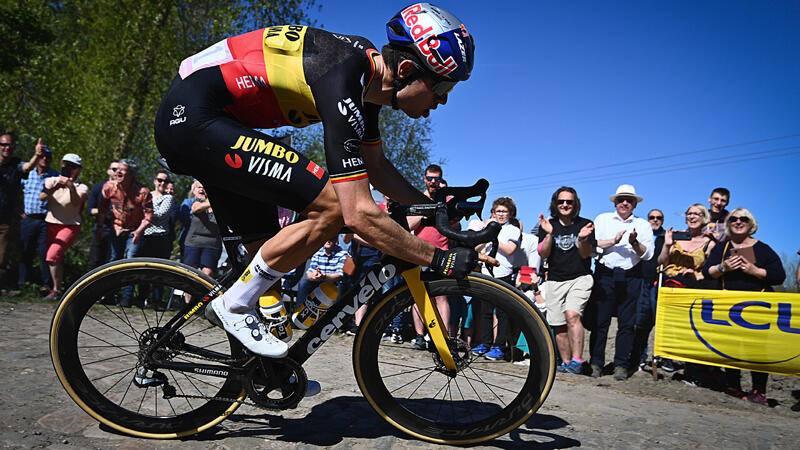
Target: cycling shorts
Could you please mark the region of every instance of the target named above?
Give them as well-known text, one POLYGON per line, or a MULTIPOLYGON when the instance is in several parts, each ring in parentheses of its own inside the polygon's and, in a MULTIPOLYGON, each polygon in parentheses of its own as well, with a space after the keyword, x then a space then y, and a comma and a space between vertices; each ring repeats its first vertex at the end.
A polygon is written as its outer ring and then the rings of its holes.
POLYGON ((280 230, 276 204, 301 213, 316 199, 328 181, 328 175, 323 168, 280 140, 241 124, 222 109, 232 101, 219 67, 214 66, 199 70, 186 79, 175 78, 166 94, 156 115, 155 138, 159 151, 173 171, 180 174, 191 174, 203 184, 211 201, 222 235, 242 235, 245 242, 271 237, 280 230))

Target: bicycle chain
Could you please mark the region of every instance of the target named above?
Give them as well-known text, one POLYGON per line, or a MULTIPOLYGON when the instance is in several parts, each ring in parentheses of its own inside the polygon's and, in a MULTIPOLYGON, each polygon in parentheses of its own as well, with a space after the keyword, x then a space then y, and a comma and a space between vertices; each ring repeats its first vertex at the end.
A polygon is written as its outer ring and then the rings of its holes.
MULTIPOLYGON (((245 405, 254 406, 265 409, 268 409, 254 402, 243 399, 222 397, 181 394, 177 394, 170 396, 167 400, 174 398, 179 398, 198 399, 214 401, 220 401, 233 403, 235 402, 245 405)), ((243 363, 249 360, 252 357, 245 357, 236 359, 224 358, 215 358, 202 356, 197 354, 174 349, 169 349, 176 355, 188 356, 196 359, 227 364, 232 364, 243 363)))

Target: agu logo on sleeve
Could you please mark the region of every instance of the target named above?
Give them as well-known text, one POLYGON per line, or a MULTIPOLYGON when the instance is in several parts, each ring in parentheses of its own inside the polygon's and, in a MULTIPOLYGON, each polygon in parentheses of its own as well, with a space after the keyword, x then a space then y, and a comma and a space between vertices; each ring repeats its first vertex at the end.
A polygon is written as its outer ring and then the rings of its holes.
MULTIPOLYGON (((731 362, 759 365, 771 365, 794 362, 800 357, 800 309, 797 304, 778 298, 772 301, 766 301, 744 298, 740 294, 739 298, 695 298, 689 309, 691 327, 697 339, 710 351, 731 362)), ((775 296, 780 294, 765 294, 775 296)), ((754 295, 766 295, 760 293, 754 295)))

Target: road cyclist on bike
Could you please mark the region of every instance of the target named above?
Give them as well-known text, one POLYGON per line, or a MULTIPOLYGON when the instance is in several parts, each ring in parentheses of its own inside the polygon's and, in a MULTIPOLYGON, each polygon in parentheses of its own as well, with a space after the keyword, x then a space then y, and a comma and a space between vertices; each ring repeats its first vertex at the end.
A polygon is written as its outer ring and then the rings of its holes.
POLYGON ((392 106, 413 118, 428 117, 430 110, 445 104, 454 85, 469 78, 474 62, 474 41, 464 25, 452 13, 428 3, 416 3, 397 13, 386 25, 389 43, 379 51, 366 38, 295 25, 273 26, 225 39, 184 60, 161 104, 155 120, 155 136, 159 151, 175 173, 191 174, 204 184, 216 212, 242 239, 252 261, 238 280, 221 296, 210 302, 209 308, 223 328, 256 355, 279 358, 287 355, 288 345, 270 334, 256 311, 259 296, 280 279, 282 275, 306 260, 345 225, 383 252, 415 264, 423 265, 446 277, 463 278, 478 262, 475 249, 455 248, 444 251, 408 233, 376 205, 370 193, 370 183, 400 204, 427 203, 432 201, 414 188, 385 157, 378 129, 378 117, 381 106, 392 106), (282 141, 256 130, 284 126, 302 127, 323 122, 327 171, 282 141), (282 229, 278 227, 276 204, 299 212, 307 219, 282 229))

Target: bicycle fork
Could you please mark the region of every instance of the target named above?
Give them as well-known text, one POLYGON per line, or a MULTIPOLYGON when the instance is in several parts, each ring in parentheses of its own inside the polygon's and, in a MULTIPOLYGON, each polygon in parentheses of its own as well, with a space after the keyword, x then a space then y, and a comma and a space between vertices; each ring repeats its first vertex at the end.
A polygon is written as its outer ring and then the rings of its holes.
POLYGON ((447 337, 446 324, 443 324, 441 317, 435 303, 431 298, 426 289, 424 283, 421 279, 421 268, 417 266, 401 273, 404 278, 423 319, 428 332, 445 367, 453 374, 457 373, 458 369, 447 342, 447 337))

